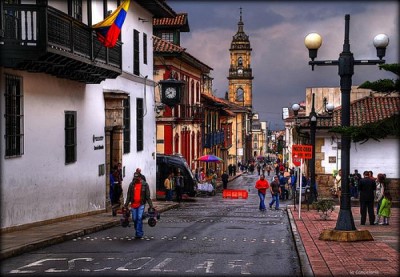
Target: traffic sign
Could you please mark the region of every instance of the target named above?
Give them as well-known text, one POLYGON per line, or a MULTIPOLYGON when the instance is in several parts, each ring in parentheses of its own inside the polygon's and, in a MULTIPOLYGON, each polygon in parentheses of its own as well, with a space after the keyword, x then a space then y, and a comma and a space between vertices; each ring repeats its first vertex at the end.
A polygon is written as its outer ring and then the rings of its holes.
POLYGON ((292 157, 292 161, 295 166, 299 167, 301 164, 301 159, 297 157, 299 156, 295 155, 292 157))
POLYGON ((311 145, 292 145, 292 157, 295 157, 299 159, 312 159, 312 152, 313 146, 311 145))

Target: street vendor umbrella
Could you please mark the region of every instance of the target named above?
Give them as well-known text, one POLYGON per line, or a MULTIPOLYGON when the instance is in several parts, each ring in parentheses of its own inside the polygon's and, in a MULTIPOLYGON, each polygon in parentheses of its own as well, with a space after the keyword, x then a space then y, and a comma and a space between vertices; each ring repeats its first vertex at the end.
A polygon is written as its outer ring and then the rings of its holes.
POLYGON ((216 156, 212 155, 205 155, 200 157, 196 160, 198 161, 209 162, 219 163, 223 161, 222 159, 216 156))

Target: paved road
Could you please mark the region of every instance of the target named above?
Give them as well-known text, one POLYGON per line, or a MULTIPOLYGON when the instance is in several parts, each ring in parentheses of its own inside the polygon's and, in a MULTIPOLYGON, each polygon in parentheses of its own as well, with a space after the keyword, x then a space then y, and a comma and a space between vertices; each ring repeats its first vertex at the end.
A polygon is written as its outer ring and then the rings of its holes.
POLYGON ((260 212, 258 208, 258 197, 253 187, 257 176, 246 175, 229 184, 230 188, 250 189, 249 199, 223 199, 220 193, 212 197, 198 197, 195 202, 186 202, 178 208, 165 212, 155 227, 144 226, 145 238, 135 241, 133 228, 123 228, 119 226, 26 254, 4 261, 1 270, 3 276, 67 276, 134 275, 143 276, 159 275, 172 276, 238 276, 242 275, 261 276, 301 276, 299 262, 285 210, 260 212))

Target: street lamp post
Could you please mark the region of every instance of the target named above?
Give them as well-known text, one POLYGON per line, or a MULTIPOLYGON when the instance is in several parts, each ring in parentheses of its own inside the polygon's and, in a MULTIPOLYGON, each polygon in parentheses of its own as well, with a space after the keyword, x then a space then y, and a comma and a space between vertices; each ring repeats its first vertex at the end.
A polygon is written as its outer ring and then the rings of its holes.
POLYGON ((323 119, 331 119, 334 107, 332 104, 328 104, 326 98, 324 98, 324 112, 328 113, 328 116, 323 116, 318 114, 315 110, 315 95, 313 92, 312 97, 312 104, 311 111, 309 115, 304 117, 297 116, 300 108, 300 104, 293 104, 292 107, 296 119, 306 119, 309 121, 310 129, 310 142, 312 146, 312 156, 310 160, 310 196, 308 199, 308 204, 312 204, 316 199, 316 188, 315 183, 316 185, 315 174, 315 139, 316 135, 317 123, 318 118, 323 119))
MULTIPOLYGON (((317 61, 313 60, 317 57, 317 52, 322 43, 322 39, 319 34, 313 33, 306 36, 305 40, 305 44, 309 51, 309 56, 311 59, 309 63, 314 71, 314 65, 337 65, 340 78, 341 99, 341 126, 346 127, 350 127, 350 96, 352 81, 352 76, 354 73, 354 65, 373 65, 386 63, 382 59, 385 55, 386 48, 389 43, 389 38, 384 34, 377 35, 374 39, 374 46, 376 47, 379 60, 355 60, 351 51, 350 53, 349 30, 350 15, 348 13, 345 17, 345 32, 343 50, 340 54, 338 60, 328 61, 317 61)), ((351 210, 351 203, 349 191, 350 160, 350 138, 342 133, 341 140, 342 144, 341 155, 341 168, 342 172, 340 209, 336 225, 335 230, 340 231, 351 231, 356 230, 351 210)))

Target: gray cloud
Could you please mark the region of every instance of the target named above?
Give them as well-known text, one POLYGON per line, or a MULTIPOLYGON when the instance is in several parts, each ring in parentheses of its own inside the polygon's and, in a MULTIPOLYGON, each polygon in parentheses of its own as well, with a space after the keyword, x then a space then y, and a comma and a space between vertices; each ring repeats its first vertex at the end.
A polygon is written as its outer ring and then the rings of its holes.
MULTIPOLYGON (((399 5, 397 1, 366 1, 335 2, 255 1, 192 1, 167 1, 176 12, 188 12, 191 33, 182 33, 181 44, 191 54, 213 68, 214 88, 217 96, 223 97, 228 88, 229 49, 232 37, 236 32, 239 19, 239 7, 243 8, 244 31, 249 35, 252 49, 253 89, 253 109, 260 114, 260 119, 270 122, 270 128, 281 128, 283 123, 281 117, 282 108, 304 100, 306 87, 338 87, 340 82, 336 66, 316 67, 313 72, 308 64, 308 52, 304 45, 304 37, 311 32, 318 32, 323 38, 323 43, 319 51, 317 60, 337 60, 342 49, 344 36, 344 14, 350 14, 350 43, 355 59, 376 59, 376 51, 372 43, 373 37, 379 33, 385 33, 391 38, 385 59, 390 63, 398 63, 398 35, 399 5)), ((352 85, 358 85, 367 80, 371 81, 386 78, 393 79, 397 76, 371 66, 356 66, 352 85)))

